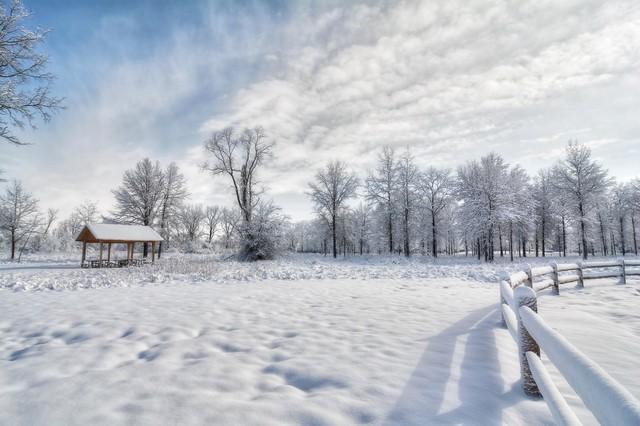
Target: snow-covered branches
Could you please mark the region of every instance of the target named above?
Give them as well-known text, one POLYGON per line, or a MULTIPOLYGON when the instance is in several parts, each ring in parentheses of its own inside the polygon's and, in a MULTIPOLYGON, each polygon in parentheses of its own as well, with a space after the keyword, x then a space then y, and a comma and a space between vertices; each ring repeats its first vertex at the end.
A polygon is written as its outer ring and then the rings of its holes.
POLYGON ((449 169, 440 169, 433 167, 428 167, 424 172, 420 174, 417 184, 421 198, 422 196, 424 208, 428 211, 430 217, 431 231, 431 252, 434 257, 437 257, 438 251, 438 247, 437 242, 438 238, 437 225, 440 219, 440 215, 444 212, 447 206, 453 201, 454 183, 449 169))
POLYGON ((10 245, 10 259, 14 261, 16 253, 16 248, 22 251, 30 239, 36 232, 41 224, 42 220, 38 210, 38 200, 33 197, 29 192, 25 191, 21 183, 14 180, 0 197, 0 229, 9 241, 10 245))
POLYGON ((27 125, 34 126, 35 118, 39 117, 46 121, 50 119, 53 112, 61 107, 61 99, 51 96, 49 84, 54 77, 45 70, 48 58, 38 50, 48 31, 39 29, 31 30, 24 27, 23 23, 29 19, 30 15, 19 0, 13 0, 8 5, 0 4, 0 50, 1 54, 0 67, 0 137, 8 142, 19 145, 24 143, 12 132, 11 127, 23 128, 27 125))
POLYGON ((567 146, 565 159, 558 163, 554 170, 554 176, 553 183, 557 191, 561 193, 564 199, 573 210, 573 214, 579 222, 581 243, 581 250, 584 260, 588 257, 587 240, 587 217, 590 211, 595 205, 597 200, 605 191, 611 183, 606 171, 596 162, 591 157, 591 149, 572 140, 567 146))

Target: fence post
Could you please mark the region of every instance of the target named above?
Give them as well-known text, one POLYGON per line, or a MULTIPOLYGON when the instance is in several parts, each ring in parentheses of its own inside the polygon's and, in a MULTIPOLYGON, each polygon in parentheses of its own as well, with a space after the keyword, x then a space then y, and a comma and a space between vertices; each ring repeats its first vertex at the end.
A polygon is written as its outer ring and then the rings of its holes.
POLYGON ((577 274, 578 272, 578 279, 577 286, 580 288, 584 288, 584 282, 583 271, 582 262, 580 261, 577 263, 578 267, 577 274))
POLYGON ((620 284, 626 284, 626 277, 625 264, 625 260, 626 259, 622 258, 620 260, 621 273, 621 277, 620 284))
POLYGON ((558 266, 557 262, 552 263, 553 273, 552 275, 553 279, 553 291, 555 295, 559 295, 559 277, 558 266))
POLYGON ((520 366, 524 393, 530 396, 541 396, 540 392, 532 374, 526 355, 527 352, 533 352, 540 357, 540 349, 537 343, 529 333, 523 323, 520 314, 520 308, 526 306, 537 313, 537 300, 535 291, 528 287, 520 286, 515 289, 514 296, 518 309, 517 313, 518 327, 518 343, 520 366))
POLYGON ((533 286, 533 276, 532 269, 531 265, 528 265, 527 272, 526 272, 528 277, 526 282, 526 286, 532 288, 533 286))

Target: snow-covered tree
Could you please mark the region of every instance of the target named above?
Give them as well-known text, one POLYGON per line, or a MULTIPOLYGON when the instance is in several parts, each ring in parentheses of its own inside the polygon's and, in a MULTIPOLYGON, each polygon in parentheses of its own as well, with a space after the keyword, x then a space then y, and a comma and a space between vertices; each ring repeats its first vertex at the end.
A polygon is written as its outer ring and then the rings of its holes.
POLYGON ((224 248, 228 249, 230 248, 239 224, 241 220, 240 215, 238 211, 234 209, 226 207, 222 209, 220 217, 220 222, 222 233, 224 248))
POLYGON ((449 169, 440 169, 433 167, 428 167, 420 176, 418 182, 418 186, 424 206, 429 216, 429 220, 431 239, 431 250, 432 256, 437 257, 438 253, 438 231, 437 226, 443 214, 452 201, 454 188, 454 183, 449 169))
POLYGON ((475 239, 478 256, 483 252, 486 261, 492 261, 494 257, 494 238, 499 223, 504 220, 510 206, 506 198, 509 194, 507 190, 508 172, 508 166, 499 155, 492 153, 476 161, 472 161, 458 168, 457 195, 462 203, 460 210, 461 220, 465 234, 475 239))
MULTIPOLYGON (((165 186, 164 174, 158 161, 154 163, 146 158, 136 164, 135 168, 125 171, 121 186, 113 192, 116 202, 115 209, 112 214, 115 221, 126 224, 136 224, 148 226, 153 225, 158 215, 162 203, 165 186)), ((146 257, 148 253, 148 243, 143 244, 143 256, 146 257)))
POLYGON ((355 197, 358 186, 358 180, 355 174, 348 171, 345 163, 338 161, 331 161, 327 166, 316 174, 315 181, 309 184, 310 192, 308 193, 314 205, 317 214, 327 222, 330 226, 332 238, 333 258, 337 257, 337 221, 340 213, 343 209, 345 202, 351 198, 355 197))
POLYGON ((386 146, 378 157, 378 163, 374 172, 369 174, 365 182, 367 200, 374 203, 378 206, 378 212, 384 215, 385 219, 384 222, 388 244, 388 250, 391 254, 394 249, 393 228, 395 216, 395 207, 394 202, 398 187, 398 171, 393 148, 386 146))
POLYGON ((192 245, 199 239, 202 233, 202 226, 205 219, 205 213, 202 205, 196 204, 188 204, 183 206, 180 210, 178 217, 179 222, 182 233, 185 240, 192 245))
POLYGON ((365 250, 369 252, 369 242, 371 231, 371 206, 365 202, 360 202, 358 206, 354 209, 352 219, 354 223, 354 228, 356 231, 359 254, 362 255, 365 250))
POLYGON ((611 189, 609 197, 611 198, 612 218, 616 223, 616 227, 618 232, 620 249, 622 256, 625 256, 627 252, 627 222, 628 218, 631 214, 632 209, 631 188, 624 184, 618 184, 611 189))
POLYGON ((257 187, 257 172, 270 156, 274 144, 267 142, 263 129, 258 127, 253 129, 246 129, 237 137, 233 128, 227 128, 221 131, 214 132, 205 145, 206 150, 213 155, 213 160, 204 164, 203 168, 216 175, 225 175, 230 178, 238 207, 241 213, 242 222, 239 230, 243 246, 240 251, 246 259, 260 260, 260 257, 250 253, 251 247, 255 247, 254 240, 265 237, 264 235, 256 236, 250 234, 253 230, 260 229, 260 225, 252 226, 253 211, 260 202, 260 192, 257 187))
POLYGON ((411 240, 410 227, 411 221, 415 212, 416 202, 416 193, 419 173, 417 167, 415 166, 413 157, 407 149, 398 161, 397 165, 398 177, 398 186, 397 197, 399 202, 401 214, 401 219, 403 234, 403 251, 406 257, 410 257, 411 253, 411 240))
POLYGON ((285 231, 289 226, 288 218, 282 215, 280 208, 274 205, 272 202, 261 200, 254 209, 252 220, 248 225, 243 225, 249 228, 242 231, 244 234, 240 254, 240 259, 249 261, 260 260, 267 260, 272 259, 279 253, 283 246, 285 231))
POLYGON ((207 229, 207 243, 211 246, 216 231, 221 219, 221 211, 220 207, 216 206, 207 206, 205 212, 205 218, 207 229))
POLYGON ((10 243, 10 259, 15 261, 16 249, 22 251, 32 236, 36 233, 38 228, 41 224, 41 218, 38 209, 38 200, 31 194, 25 190, 19 181, 13 181, 0 196, 0 229, 10 243))
POLYGON ((579 228, 583 259, 587 259, 588 255, 587 244, 587 229, 588 215, 591 209, 595 208, 596 202, 609 185, 610 181, 605 170, 595 161, 591 157, 591 150, 586 146, 571 140, 566 149, 566 157, 554 167, 554 177, 552 181, 556 188, 564 194, 564 198, 571 206, 579 228))
POLYGON ((632 237, 634 253, 637 257, 638 253, 638 237, 636 225, 638 216, 640 218, 640 179, 635 179, 628 184, 629 190, 630 216, 631 220, 632 232, 632 237))
MULTIPOLYGON (((178 167, 175 163, 171 163, 163 172, 163 176, 160 202, 158 216, 158 225, 160 229, 160 234, 167 242, 170 236, 169 225, 176 217, 179 213, 184 200, 188 197, 188 193, 184 176, 180 171, 178 167)), ((162 257, 163 241, 160 241, 158 247, 158 258, 162 257)))
POLYGON ((533 199, 535 203, 536 219, 536 254, 539 240, 540 241, 542 258, 546 256, 546 244, 549 237, 550 229, 552 229, 552 208, 553 190, 551 180, 551 170, 541 170, 536 177, 532 187, 533 193, 533 199))

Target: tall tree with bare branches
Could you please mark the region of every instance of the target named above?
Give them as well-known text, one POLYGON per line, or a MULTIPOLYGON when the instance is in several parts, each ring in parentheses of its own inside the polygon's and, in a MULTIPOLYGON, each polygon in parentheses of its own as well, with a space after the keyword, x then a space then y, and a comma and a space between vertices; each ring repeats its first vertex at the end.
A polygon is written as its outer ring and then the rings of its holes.
POLYGON ((346 201, 356 195, 356 191, 358 187, 358 180, 355 174, 348 171, 345 163, 338 161, 332 161, 323 169, 316 174, 315 181, 309 184, 310 192, 308 193, 314 204, 317 213, 330 224, 332 235, 333 253, 333 257, 336 258, 337 254, 336 228, 338 215, 342 210, 346 201))
POLYGON ((366 199, 378 205, 384 213, 386 220, 386 232, 388 243, 389 253, 392 253, 394 248, 393 234, 393 226, 395 214, 394 198, 398 189, 398 169, 393 148, 385 146, 378 158, 378 163, 374 172, 369 174, 365 182, 366 188, 366 199))
POLYGON ((221 210, 219 206, 207 206, 205 212, 205 217, 207 228, 207 240, 208 244, 211 244, 217 228, 220 222, 221 218, 221 210))
POLYGON ((397 163, 398 177, 398 199, 400 203, 402 214, 403 244, 403 249, 405 257, 410 257, 411 253, 411 248, 410 225, 411 219, 414 214, 416 199, 416 186, 419 173, 417 168, 414 163, 413 157, 408 149, 402 155, 397 163))
MULTIPOLYGON (((159 211, 159 221, 160 233, 165 240, 168 240, 170 233, 168 229, 170 221, 179 214, 181 205, 188 196, 188 193, 185 184, 185 178, 175 163, 171 163, 163 172, 163 185, 159 211)), ((158 248, 158 258, 162 257, 163 241, 160 241, 158 248)))
POLYGON ((429 214, 431 219, 431 249, 433 258, 438 256, 438 234, 437 225, 441 216, 453 199, 454 183, 449 169, 438 169, 434 167, 430 167, 422 173, 418 181, 418 187, 424 201, 425 207, 429 214))
POLYGON ((252 248, 256 239, 252 232, 262 228, 253 226, 253 210, 259 205, 261 192, 258 188, 257 173, 260 168, 272 154, 273 144, 267 141, 264 130, 260 127, 249 129, 245 129, 237 136, 232 126, 221 131, 217 131, 205 142, 205 149, 213 156, 213 160, 203 164, 203 169, 210 171, 213 175, 227 175, 231 181, 237 205, 241 213, 242 223, 240 228, 241 244, 240 256, 246 260, 259 260, 262 256, 254 257, 258 252, 252 248))

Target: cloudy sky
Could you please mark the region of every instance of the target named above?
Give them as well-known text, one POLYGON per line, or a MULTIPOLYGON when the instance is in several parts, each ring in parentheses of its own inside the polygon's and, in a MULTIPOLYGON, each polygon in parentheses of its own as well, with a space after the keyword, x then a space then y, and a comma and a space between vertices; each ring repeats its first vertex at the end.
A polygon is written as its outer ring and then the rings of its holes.
POLYGON ((496 150, 511 163, 518 163, 533 173, 560 157, 569 138, 591 145, 595 156, 621 181, 640 175, 640 1, 567 0, 469 1, 256 1, 164 2, 25 0, 25 5, 34 13, 29 25, 52 29, 45 46, 50 58, 50 70, 56 74, 54 93, 65 98, 66 108, 50 123, 20 133, 28 147, 0 146, 0 165, 5 177, 18 179, 41 200, 43 207, 58 207, 63 215, 83 199, 96 200, 104 213, 113 205, 111 190, 119 184, 123 172, 144 157, 179 164, 188 179, 192 203, 228 204, 228 183, 198 170, 205 157, 203 142, 213 130, 228 126, 263 126, 276 145, 274 162, 260 177, 277 203, 295 220, 311 217, 311 206, 303 192, 315 171, 330 159, 342 159, 364 177, 381 146, 409 147, 420 165, 454 166, 496 150))

